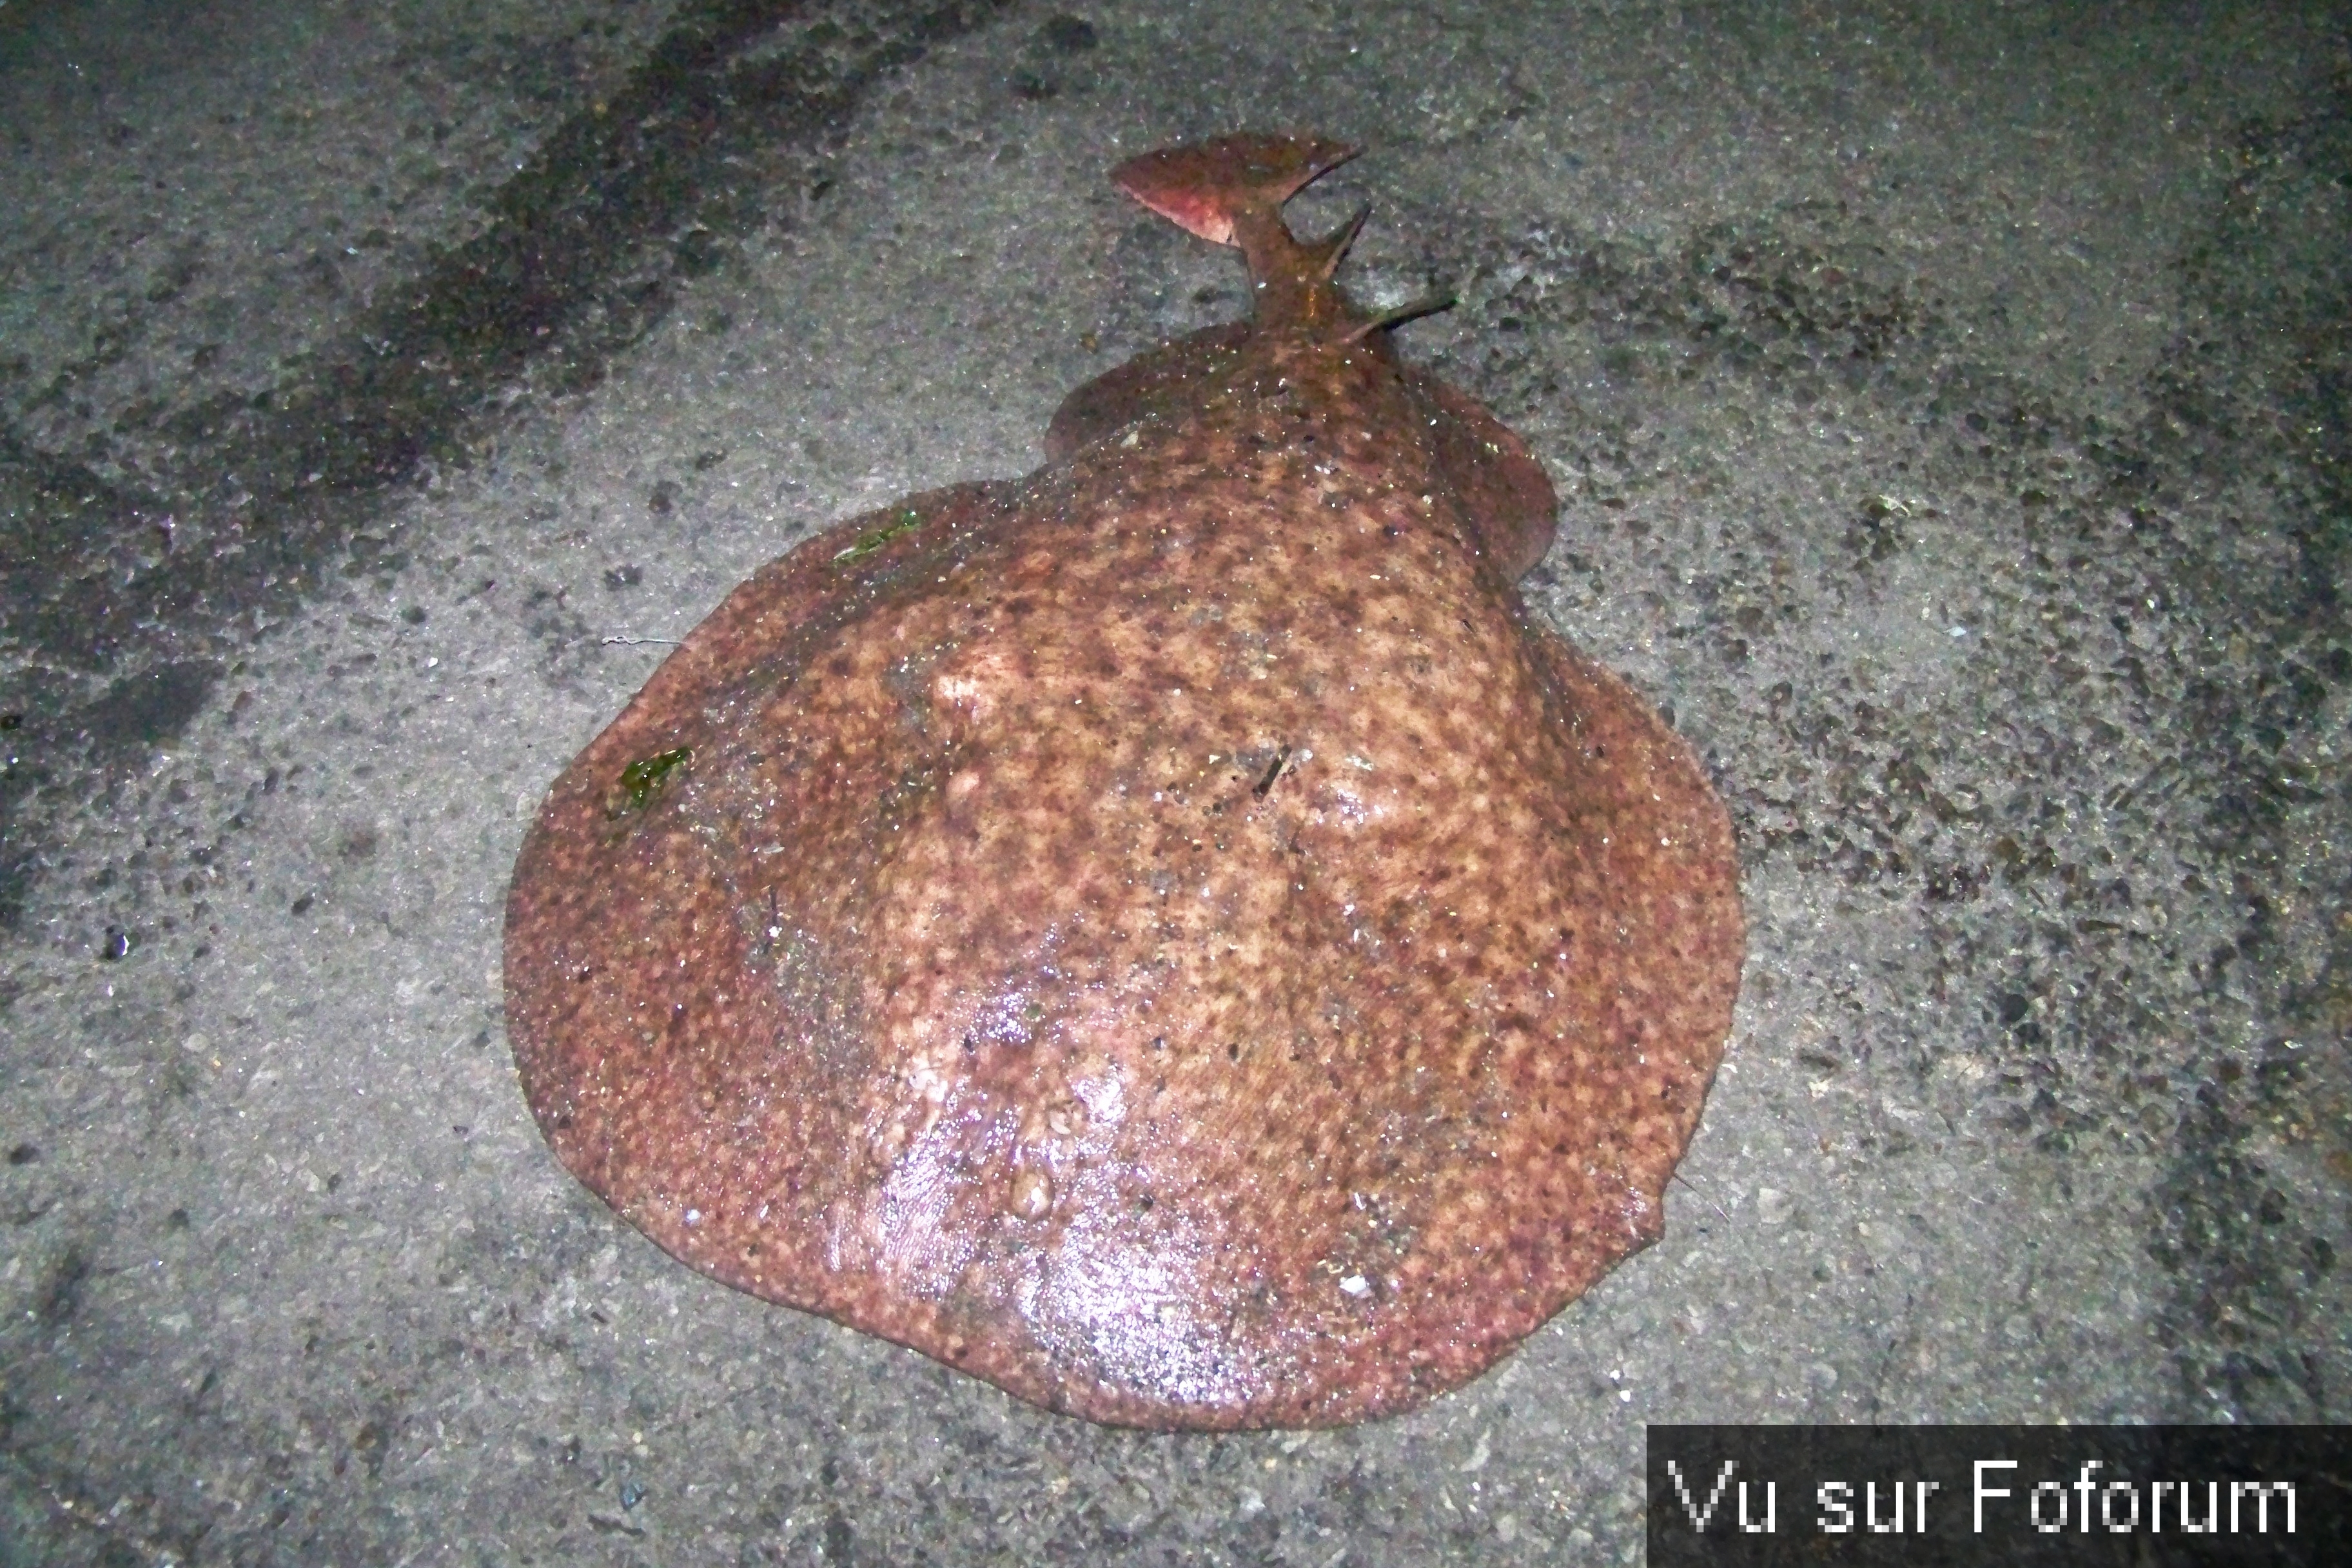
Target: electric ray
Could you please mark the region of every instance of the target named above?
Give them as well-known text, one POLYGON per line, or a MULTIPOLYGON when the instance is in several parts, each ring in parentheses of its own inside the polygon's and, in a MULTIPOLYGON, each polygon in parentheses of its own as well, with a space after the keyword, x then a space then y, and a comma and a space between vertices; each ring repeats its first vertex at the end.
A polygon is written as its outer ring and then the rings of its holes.
POLYGON ((1352 150, 1319 138, 1246 135, 1158 152, 1119 166, 1116 183, 1193 234, 1244 252, 1254 315, 1170 343, 1076 389, 1055 416, 1035 473, 918 494, 808 540, 733 591, 556 782, 519 857, 506 916, 507 1017, 521 1082, 545 1137, 566 1167, 666 1251, 729 1285, 900 1342, 1054 1411, 1155 1428, 1327 1426, 1402 1410, 1469 1380, 1661 1229, 1662 1188, 1691 1137, 1727 1032, 1744 944, 1728 819, 1691 752, 1629 688, 1529 617, 1512 584, 1550 542, 1555 495, 1524 445, 1475 400, 1397 359, 1386 330, 1332 281, 1357 222, 1312 245, 1290 235, 1280 206, 1352 150))

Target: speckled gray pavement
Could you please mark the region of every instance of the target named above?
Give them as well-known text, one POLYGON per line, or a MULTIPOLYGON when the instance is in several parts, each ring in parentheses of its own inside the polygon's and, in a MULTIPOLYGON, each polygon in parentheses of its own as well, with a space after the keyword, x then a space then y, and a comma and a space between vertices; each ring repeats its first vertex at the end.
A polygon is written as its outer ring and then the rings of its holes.
POLYGON ((11 1563, 1422 1563, 1638 1561, 1646 1421, 2345 1420, 2352 1391, 2345 1251, 2352 1159, 2352 53, 2331 6, 1284 5, 304 5, 0 6, 0 1562, 11 1563), (1401 340, 1524 432, 1567 498, 1560 541, 1528 586, 1540 613, 1665 708, 1720 782, 1741 842, 1751 947, 1731 1050, 1669 1203, 1667 1233, 1471 1387, 1397 1420, 1319 1435, 1151 1437, 1045 1415, 912 1354, 713 1286, 657 1254, 557 1169, 522 1106, 500 1028, 501 900, 523 826, 552 776, 730 585, 819 525, 908 489, 1026 469, 1061 393, 1151 342, 1242 309, 1238 265, 1120 198, 1102 171, 1147 146, 1241 126, 1316 128, 1369 148, 1303 204, 1302 226, 1373 202, 1349 280, 1384 304, 1451 282, 1462 302, 1401 340))

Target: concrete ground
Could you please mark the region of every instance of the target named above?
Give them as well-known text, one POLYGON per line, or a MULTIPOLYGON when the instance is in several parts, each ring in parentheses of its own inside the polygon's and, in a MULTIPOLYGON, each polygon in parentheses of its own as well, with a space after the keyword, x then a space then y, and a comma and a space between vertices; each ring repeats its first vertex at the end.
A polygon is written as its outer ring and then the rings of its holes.
POLYGON ((1505 1563, 1639 1560, 1644 1422, 2341 1421, 2352 1415, 2347 1206, 2352 1189, 2352 52, 2336 6, 2004 5, 1040 4, 724 0, 260 5, 62 1, 0 6, 0 1563, 1505 1563), (908 1352, 714 1287, 653 1251, 555 1166, 521 1103, 500 1030, 500 906, 520 832, 551 778, 733 583, 820 524, 913 489, 1028 468, 1061 392, 1165 336, 1241 310, 1238 266, 1118 197, 1102 171, 1133 151, 1237 126, 1316 128, 1370 149, 1305 203, 1307 220, 1376 204, 1349 279, 1381 304, 1451 282, 1462 302, 1401 340, 1524 432, 1566 498, 1560 541, 1528 586, 1538 612, 1654 697, 1717 773, 1740 837, 1751 948, 1731 1051, 1669 1203, 1668 1233, 1472 1386, 1399 1420, 1318 1435, 1150 1437, 1045 1415, 908 1352))

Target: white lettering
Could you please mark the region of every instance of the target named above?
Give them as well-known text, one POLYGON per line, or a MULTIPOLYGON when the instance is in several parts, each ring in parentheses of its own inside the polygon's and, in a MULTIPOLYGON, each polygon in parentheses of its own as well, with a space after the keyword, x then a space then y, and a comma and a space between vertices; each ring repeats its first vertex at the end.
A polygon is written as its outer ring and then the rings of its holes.
POLYGON ((2292 1534, 2295 1530, 2295 1489, 2291 1482, 2235 1481, 2231 1484, 2231 1531, 2236 1534, 2240 1528, 2240 1500, 2250 1492, 2256 1500, 2258 1508, 2258 1531, 2268 1533, 2268 1505, 2272 1496, 2283 1494, 2285 1507, 2284 1519, 2285 1532, 2292 1534))
POLYGON ((1973 1507, 1974 1532, 1981 1534, 1984 1529, 1984 1504, 1987 1499, 2007 1499, 2012 1495, 2009 1489, 1988 1488, 1985 1484, 1985 1473, 1989 1470, 2012 1471, 2018 1468, 2018 1462, 2003 1460, 1978 1460, 1973 1465, 1973 1507))
POLYGON ((1696 1531, 1703 1534, 1736 1468, 1736 1461, 1727 1460, 1709 1496, 1705 1510, 1697 1510, 1692 1500, 1677 1462, 1670 1458, 1665 1465, 1677 1495, 1696 1531))
POLYGON ((2093 1479, 2093 1472, 2103 1467, 2103 1460, 2092 1459, 2084 1464, 2074 1488, 2081 1500, 2079 1509, 2080 1529, 2087 1533, 2091 1526, 2092 1498, 2097 1485, 2093 1479))

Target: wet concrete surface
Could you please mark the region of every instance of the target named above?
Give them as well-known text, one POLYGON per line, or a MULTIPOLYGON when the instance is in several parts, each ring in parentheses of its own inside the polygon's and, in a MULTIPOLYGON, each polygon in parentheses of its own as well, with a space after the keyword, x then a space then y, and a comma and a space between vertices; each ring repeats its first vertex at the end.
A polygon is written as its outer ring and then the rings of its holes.
POLYGON ((1642 1426, 1658 1421, 2342 1421, 2352 1369, 2343 1267, 2352 1160, 2352 52, 2334 8, 1458 6, 609 5, 362 8, 87 5, 0 10, 0 1563, 1381 1563, 1638 1561, 1642 1426), (717 1288, 662 1258, 557 1169, 520 1102, 499 1021, 499 917, 514 850, 547 783, 735 581, 824 523, 917 488, 1025 470, 1061 393, 1159 340, 1242 310, 1239 267, 1118 196, 1101 172, 1145 147, 1247 125, 1320 129, 1369 150, 1298 205, 1303 229, 1375 204, 1347 277, 1377 304, 1454 286, 1462 302, 1400 340, 1523 432, 1566 498, 1560 540, 1528 585, 1539 612, 1664 708, 1719 781, 1740 837, 1751 949, 1731 1052, 1669 1202, 1667 1234, 1468 1389, 1399 1419, 1331 1434, 1150 1437, 1042 1415, 911 1354, 717 1288))

